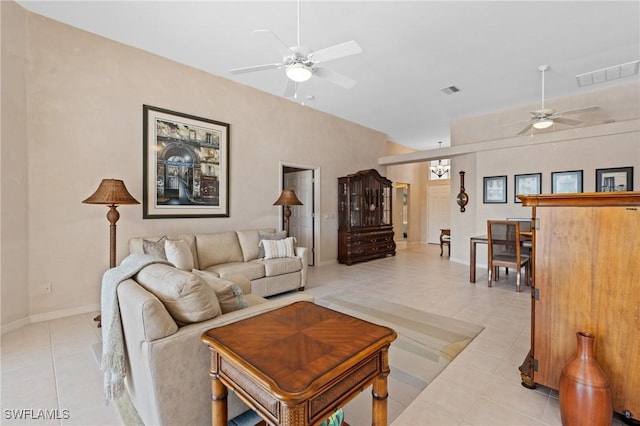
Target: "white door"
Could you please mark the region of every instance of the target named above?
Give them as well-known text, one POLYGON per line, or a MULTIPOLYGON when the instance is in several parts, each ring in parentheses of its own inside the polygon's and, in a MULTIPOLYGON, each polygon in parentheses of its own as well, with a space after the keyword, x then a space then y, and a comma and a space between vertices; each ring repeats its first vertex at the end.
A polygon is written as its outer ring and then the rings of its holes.
POLYGON ((291 206, 290 229, 290 236, 296 237, 297 245, 309 248, 309 265, 314 265, 314 259, 313 252, 314 248, 313 227, 314 223, 313 216, 314 209, 313 200, 313 170, 302 170, 302 171, 286 173, 284 176, 284 183, 285 189, 290 189, 294 190, 298 198, 304 204, 301 206, 291 206))
POLYGON ((440 229, 450 228, 450 185, 430 185, 428 188, 427 206, 428 214, 428 243, 439 244, 440 229))

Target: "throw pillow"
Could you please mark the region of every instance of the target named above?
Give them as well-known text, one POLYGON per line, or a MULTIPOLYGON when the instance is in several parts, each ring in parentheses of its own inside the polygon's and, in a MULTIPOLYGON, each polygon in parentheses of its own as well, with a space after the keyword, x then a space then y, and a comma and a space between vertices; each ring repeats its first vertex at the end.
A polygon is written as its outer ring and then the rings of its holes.
POLYGON ((218 300, 223 314, 249 307, 239 286, 233 282, 217 277, 213 274, 205 271, 194 269, 192 272, 199 277, 213 289, 216 294, 218 300))
POLYGON ((261 240, 260 243, 263 246, 265 253, 264 259, 269 259, 291 257, 295 257, 294 248, 294 237, 289 237, 282 240, 261 240))
POLYGON ((194 267, 194 261, 188 242, 181 240, 172 241, 167 239, 165 242, 165 247, 166 259, 170 262, 177 268, 182 270, 191 271, 194 267))
MULTIPOLYGON (((259 241, 266 240, 280 240, 286 238, 286 231, 281 231, 273 233, 268 232, 260 230, 258 232, 259 237, 259 241)), ((259 250, 258 259, 264 258, 265 254, 264 249, 262 244, 259 244, 259 250)))
POLYGON ((167 260, 165 249, 165 242, 168 237, 164 236, 157 241, 148 240, 144 239, 143 242, 143 252, 150 255, 166 260, 167 260))
POLYGON ((180 324, 185 324, 203 321, 218 316, 221 311, 215 293, 210 286, 206 285, 196 276, 188 272, 183 271, 166 264, 155 263, 145 267, 136 275, 135 280, 144 288, 153 294, 162 302, 173 319, 180 324))

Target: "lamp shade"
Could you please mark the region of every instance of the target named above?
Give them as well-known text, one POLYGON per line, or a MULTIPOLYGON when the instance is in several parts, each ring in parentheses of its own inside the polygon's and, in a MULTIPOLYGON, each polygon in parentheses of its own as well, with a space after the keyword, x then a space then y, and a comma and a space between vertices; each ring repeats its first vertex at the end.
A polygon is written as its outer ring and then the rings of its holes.
POLYGON ((302 82, 306 81, 310 79, 312 75, 312 70, 306 65, 302 63, 295 63, 288 66, 286 70, 286 74, 288 78, 296 82, 302 82))
POLYGON ((115 179, 103 179, 98 188, 93 194, 81 203, 94 204, 123 205, 140 204, 128 191, 123 181, 115 179))
POLYGON ((289 189, 284 189, 279 197, 274 203, 273 205, 287 206, 296 205, 304 205, 297 197, 294 191, 289 189))
POLYGON ((534 128, 539 129, 545 129, 553 125, 554 121, 549 119, 546 119, 535 122, 533 125, 534 128))

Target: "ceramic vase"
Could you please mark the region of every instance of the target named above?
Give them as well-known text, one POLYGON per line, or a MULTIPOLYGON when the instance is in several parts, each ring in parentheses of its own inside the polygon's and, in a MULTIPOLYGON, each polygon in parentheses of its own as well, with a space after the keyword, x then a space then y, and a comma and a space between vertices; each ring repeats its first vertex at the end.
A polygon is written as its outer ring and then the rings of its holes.
POLYGON ((559 396, 562 426, 611 425, 613 413, 610 385, 606 376, 594 356, 594 336, 585 332, 577 332, 577 350, 576 354, 563 369, 560 377, 559 396))

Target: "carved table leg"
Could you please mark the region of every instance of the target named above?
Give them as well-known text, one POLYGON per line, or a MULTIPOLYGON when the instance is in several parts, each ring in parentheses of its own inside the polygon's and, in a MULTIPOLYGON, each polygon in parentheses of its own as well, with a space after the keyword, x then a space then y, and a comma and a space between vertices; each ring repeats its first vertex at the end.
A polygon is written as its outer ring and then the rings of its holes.
POLYGON ((211 391, 212 395, 211 399, 212 409, 212 426, 227 426, 227 398, 228 392, 226 386, 218 379, 217 375, 211 374, 211 391))
POLYGON ((534 380, 534 359, 533 355, 530 350, 527 356, 519 368, 520 373, 521 371, 522 386, 531 389, 536 389, 536 384, 534 380))
POLYGON ((381 352, 382 371, 374 381, 372 387, 372 426, 387 426, 387 400, 388 396, 387 381, 387 376, 389 375, 390 371, 388 363, 388 347, 381 352))

